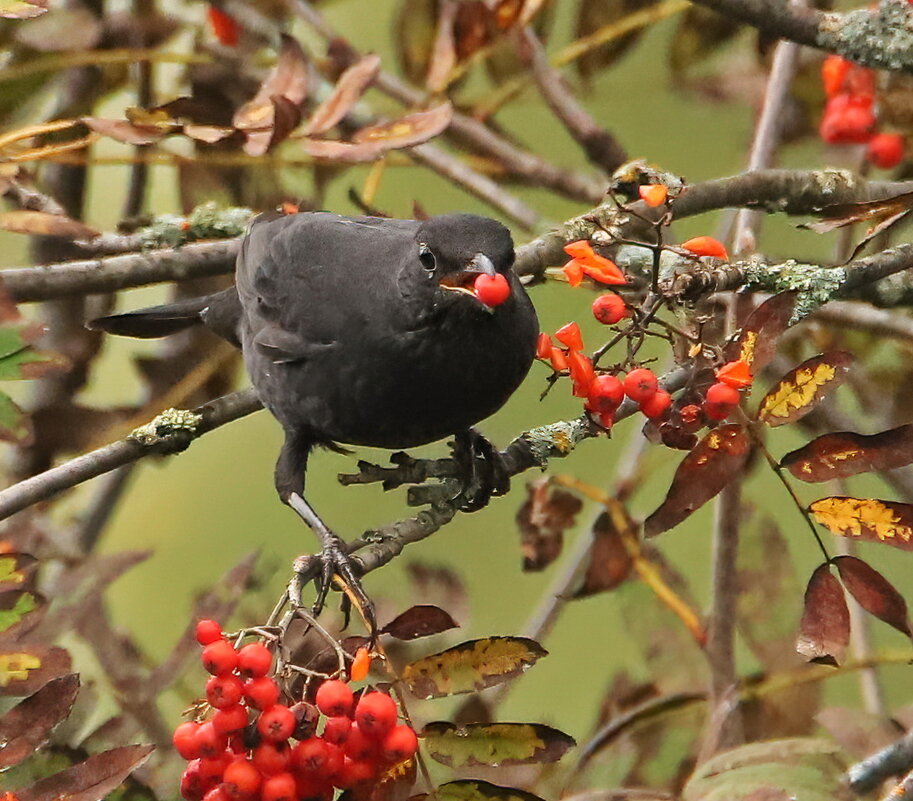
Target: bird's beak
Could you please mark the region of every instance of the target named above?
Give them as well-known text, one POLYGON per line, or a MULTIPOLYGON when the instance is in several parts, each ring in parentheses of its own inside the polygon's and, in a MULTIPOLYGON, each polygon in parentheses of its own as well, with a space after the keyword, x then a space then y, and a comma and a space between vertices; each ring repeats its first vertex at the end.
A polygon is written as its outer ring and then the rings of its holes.
POLYGON ((460 291, 472 295, 472 286, 479 275, 483 274, 493 277, 498 273, 491 259, 483 253, 476 253, 460 272, 446 274, 440 281, 441 288, 453 291, 460 291))
POLYGON ((473 257, 463 272, 474 275, 483 274, 493 277, 496 275, 496 269, 491 259, 482 253, 476 253, 473 257))

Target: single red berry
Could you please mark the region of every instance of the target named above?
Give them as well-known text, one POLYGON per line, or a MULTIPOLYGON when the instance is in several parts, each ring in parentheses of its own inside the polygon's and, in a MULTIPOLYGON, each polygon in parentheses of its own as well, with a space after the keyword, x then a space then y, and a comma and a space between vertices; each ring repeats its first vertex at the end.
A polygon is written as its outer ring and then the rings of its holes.
POLYGON ((271 776, 287 770, 290 763, 291 750, 286 742, 275 743, 266 741, 261 743, 252 750, 252 762, 264 776, 271 776))
POLYGON ((822 83, 825 90, 825 94, 829 97, 833 97, 842 91, 844 83, 851 66, 851 62, 837 55, 829 55, 822 61, 821 71, 822 83))
POLYGON ((206 696, 210 705, 217 709, 228 707, 238 704, 243 696, 243 684, 236 676, 229 674, 211 676, 206 685, 206 696))
POLYGON ((739 391, 733 387, 721 382, 719 382, 710 386, 707 391, 705 397, 708 404, 719 405, 737 406, 741 398, 739 391))
POLYGON ((241 648, 238 654, 238 668, 243 677, 258 677, 265 676, 268 672, 272 663, 272 655, 269 649, 261 643, 251 643, 241 648))
POLYGON ((244 697, 250 706, 256 709, 263 710, 274 705, 279 701, 280 693, 278 686, 272 678, 266 677, 259 677, 251 679, 244 683, 243 687, 244 697))
POLYGON ((183 773, 181 778, 180 789, 181 796, 188 801, 201 801, 206 793, 215 786, 215 780, 208 779, 202 776, 200 769, 200 760, 196 759, 189 762, 183 773))
MULTIPOLYGON (((362 695, 357 704, 355 714, 355 720, 360 730, 370 738, 380 739, 396 725, 397 715, 397 709, 395 701, 387 694, 375 690, 362 695)), ((350 732, 350 741, 352 736, 354 732, 350 732)))
POLYGON ((832 144, 847 144, 868 142, 872 137, 877 122, 874 109, 874 100, 873 96, 842 93, 829 99, 826 104, 819 129, 819 134, 823 141, 832 144))
POLYGON ((238 665, 238 654, 229 642, 223 639, 205 646, 202 653, 202 663, 205 670, 210 673, 216 675, 230 674, 238 665))
POLYGON ((312 737, 297 743, 291 751, 291 766, 298 771, 314 774, 322 774, 329 755, 328 745, 321 737, 312 737))
POLYGON ((904 158, 906 147, 905 138, 899 134, 891 133, 882 133, 873 137, 868 143, 866 157, 869 162, 882 169, 889 169, 897 166, 904 158))
POLYGON ((345 743, 342 746, 345 755, 351 759, 360 761, 373 759, 378 753, 378 745, 377 738, 368 736, 356 723, 352 725, 345 743))
POLYGON ((330 743, 326 743, 326 749, 327 755, 323 773, 325 777, 332 781, 337 778, 343 766, 345 757, 343 748, 337 745, 330 743))
POLYGON ((347 716, 354 705, 354 697, 353 692, 346 682, 338 680, 330 680, 322 682, 316 693, 315 701, 320 712, 329 717, 347 716))
POLYGON ((257 722, 257 729, 265 740, 276 742, 288 739, 296 727, 296 719, 294 713, 286 706, 279 704, 275 704, 262 712, 257 722))
POLYGON ((612 325, 618 322, 628 315, 627 308, 624 301, 619 295, 612 293, 608 293, 599 296, 595 299, 592 305, 592 311, 596 320, 605 325, 612 325))
POLYGON ((255 766, 245 758, 237 757, 225 769, 223 776, 223 787, 230 798, 235 800, 252 798, 259 791, 262 781, 262 776, 255 766))
POLYGON ((509 297, 511 293, 511 288, 507 278, 502 274, 498 273, 493 276, 481 274, 474 280, 473 291, 476 297, 487 307, 494 308, 504 303, 509 297))
POLYGON ((571 351, 578 351, 583 350, 583 344, 582 335, 578 325, 574 322, 570 322, 559 329, 555 334, 556 339, 571 351))
POLYGON ((297 801, 297 791, 295 778, 291 773, 283 772, 268 777, 263 782, 260 793, 260 797, 261 801, 297 801))
POLYGON ((658 381, 653 371, 648 368, 637 368, 628 373, 623 382, 625 392, 630 399, 640 404, 657 393, 658 387, 658 381))
POLYGON ((232 754, 226 751, 223 751, 215 757, 207 758, 201 758, 199 761, 199 768, 200 774, 205 780, 214 784, 220 782, 226 768, 234 758, 232 754))
POLYGON ((204 646, 222 639, 223 633, 220 625, 217 621, 209 619, 201 619, 196 623, 195 633, 197 642, 204 646))
POLYGON ((365 761, 357 761, 346 758, 343 765, 336 782, 337 786, 343 789, 348 789, 374 781, 378 773, 378 768, 373 762, 365 761))
POLYGON ((589 411, 599 414, 606 412, 614 412, 623 400, 625 393, 623 385, 617 377, 607 374, 596 375, 590 385, 589 392, 587 398, 586 407, 589 411))
POLYGON ((664 390, 658 389, 654 395, 640 404, 640 409, 645 416, 651 420, 656 420, 665 416, 672 403, 672 399, 670 394, 664 390))
POLYGON ((225 788, 220 785, 213 788, 207 792, 202 801, 232 801, 232 800, 225 788))
POLYGON ((351 719, 347 716, 334 716, 327 718, 322 735, 327 742, 339 745, 345 742, 349 734, 352 723, 351 719))
POLYGON ((409 725, 399 724, 392 729, 384 738, 382 742, 382 752, 385 759, 392 763, 398 763, 411 758, 416 753, 418 746, 418 741, 416 733, 409 725))
POLYGON ((246 708, 240 704, 236 704, 225 708, 217 709, 212 718, 212 724, 217 733, 228 735, 242 730, 248 724, 248 713, 246 708))
POLYGON ((334 795, 332 785, 326 778, 314 776, 310 774, 295 773, 294 776, 296 784, 296 792, 299 799, 311 801, 312 799, 316 799, 320 801, 331 801, 334 795))
POLYGON ((215 6, 210 6, 208 10, 209 20, 213 33, 221 44, 230 47, 236 46, 238 42, 240 31, 240 27, 237 21, 230 15, 215 6))
POLYGON ((536 358, 543 360, 547 360, 549 359, 554 346, 550 337, 546 332, 541 332, 537 340, 536 358))
POLYGON ((225 750, 227 746, 227 737, 216 730, 210 720, 200 725, 197 731, 196 738, 200 756, 208 758, 213 758, 222 754, 225 750))
POLYGON ((200 747, 198 739, 198 732, 200 724, 193 722, 186 722, 179 725, 173 733, 172 742, 175 748, 181 757, 186 760, 196 760, 200 755, 200 747))

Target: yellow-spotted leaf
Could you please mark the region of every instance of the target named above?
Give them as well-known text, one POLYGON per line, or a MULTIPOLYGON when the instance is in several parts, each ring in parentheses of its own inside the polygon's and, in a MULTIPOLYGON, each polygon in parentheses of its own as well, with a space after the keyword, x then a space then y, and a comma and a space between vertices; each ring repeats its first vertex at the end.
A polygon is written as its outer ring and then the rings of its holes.
POLYGON ((449 782, 438 787, 435 792, 438 801, 543 801, 540 797, 526 791, 510 787, 496 785, 485 781, 474 779, 467 779, 449 782))
POLYGON ((822 401, 830 391, 837 387, 843 380, 852 362, 852 357, 847 353, 840 351, 833 351, 810 358, 787 373, 767 394, 761 402, 758 412, 758 419, 770 426, 774 427, 794 422, 800 419, 822 401))
POLYGON ((38 562, 35 558, 26 554, 14 553, 0 553, 0 592, 3 592, 31 587, 38 562))
POLYGON ((880 542, 905 550, 913 550, 913 505, 874 499, 862 499, 838 496, 833 496, 816 500, 808 508, 818 522, 834 534, 863 541, 880 542))
POLYGON ((524 672, 548 652, 532 639, 506 636, 497 636, 476 640, 467 641, 441 652, 417 660, 403 668, 402 677, 416 697, 427 698, 440 697, 478 691, 514 678, 524 672))
POLYGON ((838 432, 822 435, 804 446, 785 455, 781 461, 781 466, 786 467, 794 477, 807 482, 821 482, 833 479, 847 478, 863 472, 896 469, 913 463, 913 423, 872 435, 864 435, 851 432, 838 432))
POLYGON ((759 375, 763 369, 773 358, 777 351, 780 338, 788 328, 794 312, 797 296, 797 292, 791 291, 773 296, 756 308, 749 316, 742 327, 737 338, 728 345, 725 353, 727 361, 741 360, 746 362, 754 376, 759 375))
POLYGON ((0 696, 26 696, 36 691, 49 681, 70 672, 71 662, 68 652, 62 648, 0 641, 0 696))
POLYGON ((33 593, 22 590, 12 590, 0 593, 0 634, 7 632, 15 625, 21 621, 24 616, 38 608, 40 604, 40 598, 33 593))
POLYGON ((445 765, 455 768, 480 765, 499 766, 555 762, 577 743, 571 736, 543 724, 519 723, 474 723, 463 726, 448 722, 434 722, 425 726, 421 735, 428 752, 433 759, 445 765))

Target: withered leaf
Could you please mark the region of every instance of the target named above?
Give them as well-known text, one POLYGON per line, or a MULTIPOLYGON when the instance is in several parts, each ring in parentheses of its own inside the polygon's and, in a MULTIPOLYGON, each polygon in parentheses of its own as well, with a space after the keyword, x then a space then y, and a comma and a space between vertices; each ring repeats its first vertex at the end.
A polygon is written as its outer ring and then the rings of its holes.
POLYGON ((260 87, 255 97, 240 107, 234 114, 233 125, 240 130, 262 131, 271 129, 274 121, 274 96, 281 96, 295 106, 300 106, 307 94, 308 82, 308 68, 307 59, 299 43, 290 36, 283 34, 281 38, 282 42, 277 62, 260 87))
POLYGON ((811 661, 825 664, 836 665, 843 661, 850 636, 850 618, 843 589, 830 571, 830 566, 826 563, 821 565, 813 572, 807 587, 796 650, 811 661))
POLYGON ((761 401, 758 411, 758 419, 770 426, 774 427, 794 422, 800 419, 813 409, 825 398, 827 394, 841 384, 845 377, 853 360, 850 354, 840 351, 831 351, 811 358, 789 371, 767 394, 761 401))
POLYGON ((883 575, 862 560, 852 556, 838 556, 833 561, 847 590, 865 610, 909 637, 911 633, 906 601, 903 597, 883 575))
POLYGON ((446 783, 436 788, 435 794, 439 801, 544 801, 540 797, 520 789, 492 784, 483 780, 473 779, 463 779, 446 783))
POLYGON ((467 641, 435 654, 417 660, 404 667, 402 677, 414 695, 421 698, 432 698, 478 691, 504 682, 520 675, 548 652, 532 639, 520 637, 497 636, 482 639, 467 641))
POLYGON ((740 331, 738 336, 726 349, 726 361, 742 360, 748 363, 753 375, 757 376, 776 355, 780 338, 788 328, 794 312, 797 296, 795 290, 775 295, 764 302, 751 313, 740 331))
POLYGON ((352 138, 355 143, 372 143, 380 146, 385 150, 405 148, 420 144, 438 135, 448 127, 452 118, 453 110, 449 101, 427 110, 413 113, 391 122, 365 127, 356 132, 352 138))
POLYGON ((30 418, 26 414, 6 393, 0 392, 0 440, 20 445, 28 445, 33 441, 34 431, 30 418))
POLYGON ((18 553, 0 553, 0 593, 12 590, 22 590, 33 589, 34 577, 38 564, 38 560, 28 554, 18 553))
POLYGON ((559 760, 576 742, 572 737, 554 728, 541 724, 519 723, 480 723, 461 726, 448 722, 435 722, 427 724, 420 735, 429 754, 436 761, 454 768, 483 765, 500 766, 553 762, 559 760))
POLYGON ((299 124, 301 117, 301 112, 299 106, 281 95, 275 95, 270 98, 272 110, 268 125, 262 130, 245 130, 246 140, 243 148, 247 154, 254 157, 263 155, 284 141, 299 124))
POLYGON ((862 499, 839 496, 831 496, 814 501, 808 508, 816 520, 835 535, 846 536, 862 541, 881 542, 903 550, 913 550, 913 505, 874 499, 862 499))
POLYGON ((0 638, 0 696, 10 696, 19 697, 29 695, 51 680, 70 672, 71 662, 68 652, 62 648, 12 642, 0 638))
POLYGON ((27 210, 14 210, 0 213, 0 228, 16 233, 59 237, 73 240, 80 239, 93 239, 100 235, 98 231, 85 224, 61 214, 53 214, 48 212, 27 210))
POLYGON ((750 440, 744 428, 737 424, 727 424, 711 430, 684 459, 677 469, 665 500, 644 522, 644 536, 651 537, 670 529, 684 520, 698 508, 718 494, 741 471, 750 452, 750 440))
POLYGON ((28 19, 40 16, 48 12, 48 0, 0 0, 0 18, 17 19, 28 19))
POLYGON ((212 125, 202 125, 189 123, 185 123, 183 127, 183 133, 190 138, 208 144, 212 144, 223 140, 235 134, 235 129, 227 127, 223 127, 212 125))
POLYGON ((379 72, 381 63, 380 57, 374 54, 369 54, 361 58, 354 64, 343 72, 337 81, 330 96, 319 105, 305 125, 304 134, 310 136, 322 134, 332 128, 347 115, 374 80, 379 72))
POLYGON ((436 634, 458 627, 458 625, 446 611, 434 605, 414 605, 399 615, 381 629, 380 633, 388 634, 400 640, 411 640, 436 634))
POLYGON ((433 44, 428 55, 427 73, 425 79, 425 86, 431 93, 440 93, 446 89, 457 62, 455 27, 459 3, 454 0, 444 0, 437 4, 438 12, 436 28, 433 39, 433 44))
POLYGON ((593 525, 593 541, 582 586, 574 593, 575 599, 614 589, 624 582, 631 575, 633 563, 630 553, 622 541, 621 534, 613 524, 610 515, 606 512, 602 512, 593 525))
POLYGON ((851 432, 838 432, 822 435, 804 446, 785 455, 779 464, 788 469, 794 477, 810 483, 847 478, 863 472, 896 469, 913 463, 913 425, 909 424, 873 435, 864 435, 851 432))
POLYGON ((93 756, 80 763, 39 781, 29 787, 15 791, 18 801, 60 801, 63 797, 70 801, 99 801, 119 786, 132 772, 146 761, 154 750, 153 745, 131 745, 112 749, 93 756))
POLYGON ((564 530, 574 524, 575 517, 582 507, 582 501, 575 495, 552 485, 548 478, 541 478, 527 484, 527 498, 517 513, 516 520, 521 533, 521 544, 524 571, 541 570, 555 560, 561 553, 564 530))
POLYGON ((738 20, 703 6, 691 5, 679 17, 677 28, 671 42, 667 47, 668 59, 672 74, 680 80, 689 72, 691 68, 705 60, 738 33, 741 27, 738 20))
POLYGON ((399 801, 405 797, 406 792, 414 786, 417 770, 417 764, 415 758, 387 767, 383 770, 376 780, 367 785, 357 785, 339 796, 338 801, 399 801))
POLYGON ((302 147, 306 154, 316 159, 325 161, 351 163, 361 163, 375 161, 381 157, 385 150, 379 143, 367 142, 354 144, 337 140, 323 140, 307 138, 295 139, 302 147))
POLYGON ((132 145, 146 145, 155 143, 170 134, 179 130, 177 125, 167 128, 159 126, 139 126, 125 120, 111 119, 92 117, 83 117, 81 121, 92 130, 117 141, 132 145))
MULTIPOLYGON (((575 25, 575 34, 577 39, 581 39, 604 27, 612 26, 616 28, 625 21, 627 16, 641 9, 655 4, 656 0, 584 0, 579 4, 575 25)), ((589 79, 598 72, 615 64, 638 40, 643 32, 642 28, 615 37, 581 55, 576 61, 577 70, 584 79, 589 79)))
POLYGON ((50 681, 35 693, 19 703, 0 718, 0 772, 22 761, 45 743, 52 729, 69 715, 79 688, 79 676, 72 673, 50 681))

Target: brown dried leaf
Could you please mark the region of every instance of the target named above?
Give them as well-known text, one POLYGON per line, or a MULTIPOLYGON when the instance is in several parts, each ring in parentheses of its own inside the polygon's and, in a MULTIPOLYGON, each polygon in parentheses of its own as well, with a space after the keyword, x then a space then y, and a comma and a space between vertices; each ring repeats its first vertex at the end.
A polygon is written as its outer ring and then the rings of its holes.
POLYGON ((449 126, 453 113, 452 106, 448 101, 428 110, 414 113, 391 122, 362 128, 353 135, 352 140, 359 144, 370 144, 379 145, 383 151, 414 146, 425 142, 441 133, 449 126))
POLYGON ((316 159, 325 161, 351 163, 362 163, 375 161, 383 155, 384 148, 375 143, 363 143, 355 144, 334 140, 322 140, 302 138, 297 140, 307 154, 316 159))
POLYGON ((415 605, 406 610, 385 626, 379 631, 401 640, 412 640, 423 637, 430 636, 458 627, 458 625, 446 611, 434 605, 415 605))
POLYGON ((470 766, 486 765, 495 767, 512 765, 549 763, 559 760, 576 742, 572 737, 556 729, 542 724, 514 723, 469 724, 461 726, 448 722, 434 722, 426 725, 420 735, 431 758, 440 763, 455 768, 470 766))
POLYGON ((582 586, 573 594, 574 599, 584 597, 600 592, 613 590, 625 581, 631 574, 634 565, 631 556, 623 542, 620 533, 613 524, 610 515, 606 512, 602 512, 593 525, 593 542, 582 586))
POLYGON ((141 126, 135 125, 125 120, 110 119, 91 117, 83 117, 81 121, 92 130, 117 141, 132 145, 146 145, 154 143, 177 130, 177 126, 167 129, 156 126, 141 126))
POLYGON ((738 337, 726 349, 726 361, 743 360, 747 362, 753 375, 757 376, 776 355, 780 338, 789 326, 795 308, 797 293, 793 291, 776 294, 764 302, 751 313, 742 327, 738 337))
POLYGON ((255 96, 236 111, 233 118, 233 125, 240 130, 271 130, 274 118, 273 96, 281 96, 295 106, 300 106, 307 94, 308 82, 308 65, 306 56, 297 41, 284 33, 277 63, 263 82, 255 96))
POLYGON ((68 652, 62 648, 12 642, 4 637, 0 642, 0 696, 9 696, 20 697, 32 694, 49 681, 70 672, 71 662, 68 652))
POLYGON ((137 768, 147 761, 155 747, 151 745, 131 745, 113 749, 93 756, 65 770, 39 781, 27 788, 15 791, 18 801, 67 801, 99 801, 115 789, 137 768))
POLYGON ((684 76, 691 68, 705 60, 734 37, 741 28, 738 20, 705 7, 692 5, 680 16, 674 37, 667 50, 669 65, 674 76, 684 76))
POLYGON ((460 5, 456 0, 443 0, 439 5, 436 30, 430 52, 425 85, 430 92, 437 93, 444 91, 447 87, 457 62, 455 27, 458 9, 460 5))
POLYGON ((272 113, 267 129, 257 131, 249 130, 245 132, 246 140, 243 148, 247 154, 254 157, 263 155, 284 141, 300 122, 301 114, 299 106, 281 95, 275 95, 270 98, 272 106, 272 113))
POLYGON ((210 144, 216 143, 234 135, 235 129, 227 127, 223 127, 211 125, 199 125, 190 123, 186 123, 183 128, 183 133, 187 136, 195 140, 210 144))
POLYGON ((896 469, 913 463, 913 425, 909 424, 873 435, 864 435, 851 432, 838 432, 822 435, 804 446, 785 455, 780 462, 781 466, 786 467, 794 477, 809 483, 848 478, 863 472, 896 469))
POLYGON ((874 499, 861 499, 837 496, 832 496, 816 500, 808 508, 818 522, 835 535, 850 537, 861 541, 880 542, 904 550, 913 550, 913 505, 874 499))
POLYGON ((79 688, 79 676, 71 673, 53 680, 0 717, 0 772, 19 763, 45 743, 52 729, 69 715, 79 688))
POLYGON ((374 54, 369 54, 361 58, 344 72, 337 81, 330 96, 320 104, 311 116, 304 128, 304 134, 310 136, 322 134, 332 128, 348 114, 379 73, 381 62, 380 57, 374 54))
POLYGON ((744 428, 737 424, 727 424, 710 431, 684 459, 677 469, 665 500, 644 522, 644 536, 651 537, 674 527, 684 520, 698 508, 714 497, 735 477, 739 474, 750 452, 750 440, 744 428))
MULTIPOLYGON (((632 13, 655 4, 657 0, 584 0, 579 4, 575 26, 575 35, 577 39, 586 37, 601 28, 619 23, 632 13)), ((586 80, 591 78, 598 72, 612 66, 636 43, 643 33, 643 28, 619 36, 584 53, 575 61, 579 74, 586 80)))
POLYGON ((823 664, 838 665, 844 658, 850 635, 850 617, 843 590, 836 578, 831 574, 829 565, 825 563, 819 566, 812 575, 807 587, 796 650, 811 661, 823 664))
POLYGON ((100 235, 98 231, 82 223, 60 214, 53 214, 41 211, 21 210, 14 210, 0 213, 0 228, 11 232, 32 235, 54 236, 70 239, 92 239, 100 235))
POLYGON ((911 632, 906 603, 903 597, 884 576, 861 559, 851 556, 837 556, 833 561, 847 590, 866 611, 909 637, 911 632))
POLYGON ((758 411, 758 419, 770 426, 774 427, 794 422, 802 418, 813 409, 834 389, 842 383, 853 360, 851 355, 842 351, 831 351, 811 358, 789 371, 767 394, 761 401, 758 411))
POLYGON ((576 496, 552 485, 548 478, 541 478, 527 484, 528 496, 515 517, 521 533, 521 548, 523 555, 523 571, 541 570, 554 561, 561 553, 564 531, 574 525, 575 517, 582 507, 582 501, 576 496))

